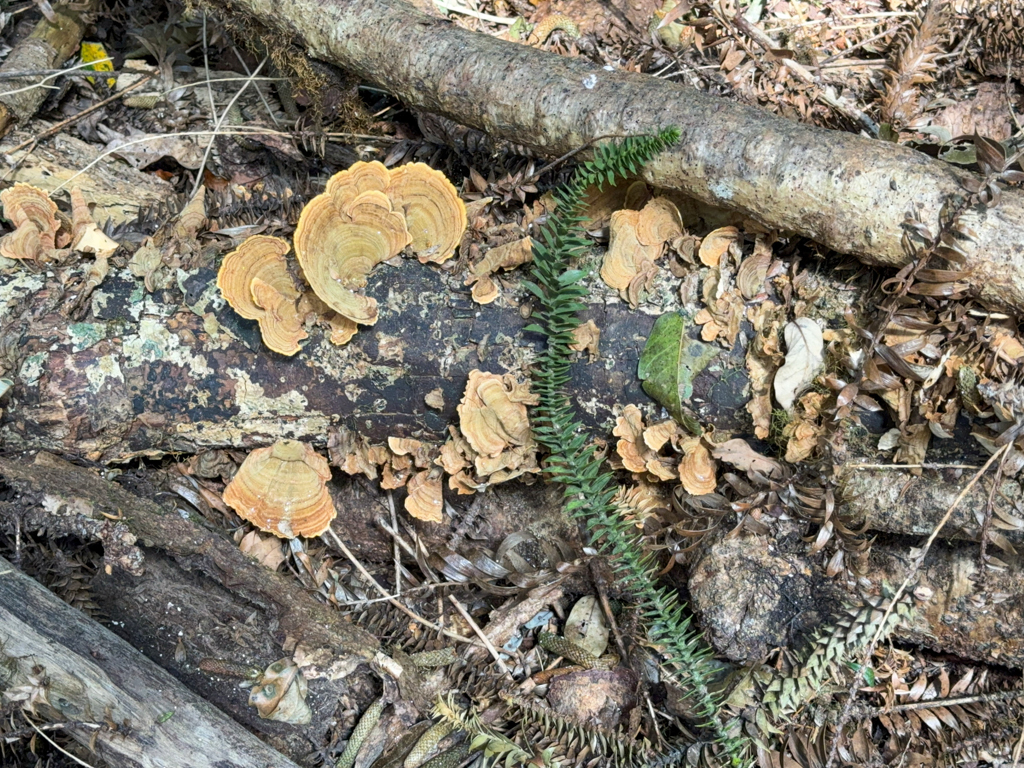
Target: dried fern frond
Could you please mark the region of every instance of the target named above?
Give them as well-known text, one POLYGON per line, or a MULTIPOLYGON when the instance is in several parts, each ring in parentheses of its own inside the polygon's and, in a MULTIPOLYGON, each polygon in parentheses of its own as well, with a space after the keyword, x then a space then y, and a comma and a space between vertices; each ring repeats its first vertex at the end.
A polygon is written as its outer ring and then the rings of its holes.
POLYGON ((892 126, 897 131, 911 123, 919 114, 919 91, 917 86, 935 81, 932 75, 937 69, 936 57, 942 52, 939 44, 947 26, 947 0, 931 0, 920 23, 907 39, 905 45, 888 72, 881 107, 882 121, 892 126))

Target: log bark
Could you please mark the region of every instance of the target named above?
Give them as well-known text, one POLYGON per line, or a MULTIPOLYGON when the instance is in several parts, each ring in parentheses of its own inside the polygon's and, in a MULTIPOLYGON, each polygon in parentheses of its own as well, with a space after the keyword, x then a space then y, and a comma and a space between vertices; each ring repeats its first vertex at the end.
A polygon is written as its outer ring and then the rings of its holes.
POLYGON ((258 765, 279 768, 297 768, 298 764, 284 757, 204 701, 117 636, 78 612, 0 557, 0 680, 8 693, 21 686, 38 689, 36 681, 45 676, 45 699, 34 707, 36 714, 51 722, 86 722, 96 727, 67 727, 67 733, 91 748, 113 768, 247 768, 258 765))
MULTIPOLYGON (((434 112, 497 137, 557 156, 600 136, 649 133, 674 124, 682 131, 680 143, 657 158, 644 173, 656 186, 677 189, 707 203, 728 207, 773 229, 801 234, 841 253, 854 254, 875 265, 901 266, 908 260, 902 244, 904 215, 913 210, 937 234, 942 207, 965 199, 968 174, 905 147, 793 123, 754 108, 703 95, 689 88, 645 75, 607 71, 587 60, 564 58, 454 27, 443 20, 422 14, 400 0, 365 2, 358 0, 223 0, 203 4, 251 23, 255 21, 304 46, 311 56, 329 61, 393 93, 410 106, 434 112)), ((969 208, 960 220, 977 234, 973 241, 961 243, 968 253, 971 293, 991 305, 1024 310, 1024 193, 1008 189, 995 206, 969 208)))
MULTIPOLYGON (((519 289, 508 292, 516 297, 483 307, 473 304, 460 278, 410 260, 396 268, 382 267, 372 276, 368 291, 383 307, 378 324, 361 330, 346 347, 332 346, 317 330, 309 345, 292 359, 278 355, 264 347, 255 322, 242 320, 217 298, 215 269, 199 269, 181 279, 182 294, 173 290, 143 297, 140 282, 126 273, 111 274, 94 295, 90 322, 71 323, 63 313, 61 286, 38 275, 0 278, 0 308, 7 287, 6 337, 21 357, 17 381, 0 428, 0 436, 12 447, 41 449, 106 462, 175 451, 192 452, 211 447, 251 448, 285 436, 324 444, 332 426, 347 426, 374 443, 392 436, 444 441, 448 425, 459 422, 456 411, 471 369, 523 375, 536 350, 536 336, 524 336, 519 289), (437 387, 443 391, 444 408, 428 409, 423 397, 437 387)), ((574 365, 572 391, 591 424, 607 428, 613 408, 630 402, 649 403, 636 374, 637 357, 656 318, 647 313, 631 311, 599 283, 588 314, 603 331, 600 360, 574 365)), ((745 430, 743 350, 722 354, 716 372, 699 379, 700 417, 725 429, 745 430)))
MULTIPOLYGON (((812 557, 800 552, 787 552, 775 543, 782 537, 739 536, 715 542, 700 554, 689 573, 690 604, 718 653, 746 665, 764 659, 773 648, 799 646, 801 638, 831 621, 842 601, 858 602, 857 592, 847 593, 839 583, 826 578, 812 557)), ((1024 620, 1024 586, 1017 570, 981 570, 977 546, 937 541, 910 587, 924 599, 915 600, 918 620, 895 630, 895 639, 981 662, 1017 668, 1024 666, 1024 640, 1016 629, 1024 620)), ((875 541, 861 589, 867 583, 869 594, 878 597, 886 584, 893 590, 906 578, 910 562, 904 542, 875 541)))
MULTIPOLYGON (((29 36, 15 46, 0 68, 0 72, 15 72, 52 69, 60 66, 76 52, 86 26, 82 15, 94 5, 91 1, 74 12, 62 5, 55 9, 53 22, 41 19, 29 36)), ((50 89, 39 86, 40 77, 35 76, 3 80, 3 93, 0 97, 0 138, 16 123, 22 123, 32 116, 50 94, 50 89)))
MULTIPOLYGON (((379 644, 373 636, 348 622, 337 611, 316 600, 291 577, 270 571, 241 553, 236 545, 197 522, 134 494, 92 472, 48 454, 40 454, 32 461, 0 460, 0 477, 20 494, 21 524, 30 529, 43 528, 55 535, 73 534, 86 541, 101 539, 107 565, 139 573, 145 564, 137 543, 162 550, 188 568, 200 571, 267 616, 276 625, 275 638, 280 645, 287 640, 302 647, 311 664, 306 676, 342 677, 373 656, 379 644)), ((0 524, 9 529, 16 523, 10 514, 0 517, 0 524)))

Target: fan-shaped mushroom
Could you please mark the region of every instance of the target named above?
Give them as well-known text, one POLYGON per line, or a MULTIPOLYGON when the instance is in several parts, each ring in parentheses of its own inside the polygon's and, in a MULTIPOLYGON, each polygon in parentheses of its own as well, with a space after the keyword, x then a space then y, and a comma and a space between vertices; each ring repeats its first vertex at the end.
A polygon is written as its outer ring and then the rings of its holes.
POLYGON ((299 341, 307 337, 303 324, 304 318, 297 305, 301 295, 291 278, 284 255, 290 248, 288 241, 273 237, 257 235, 247 239, 234 251, 225 256, 218 274, 217 284, 223 296, 237 313, 244 318, 258 321, 264 342, 270 349, 285 355, 293 355, 300 350, 299 341))
POLYGON ((15 259, 36 259, 56 249, 56 236, 60 225, 56 217, 57 206, 43 190, 24 183, 17 183, 0 193, 4 215, 15 227, 15 231, 0 239, 0 255, 15 259))
POLYGON ((386 192, 396 209, 404 213, 407 226, 412 238, 412 249, 422 263, 440 263, 451 257, 459 243, 466 228, 467 220, 465 206, 454 187, 444 174, 422 163, 411 163, 391 171, 390 180, 386 192))
POLYGON ((392 210, 390 202, 381 192, 372 190, 350 199, 345 196, 353 187, 348 184, 335 184, 331 190, 315 197, 303 210, 293 240, 296 254, 306 279, 318 297, 339 314, 357 323, 371 326, 377 320, 377 305, 374 299, 356 294, 353 289, 365 287, 370 270, 379 263, 397 255, 409 242, 409 235, 402 214, 392 210))
POLYGON ((347 199, 351 200, 366 192, 373 191, 384 192, 390 180, 389 170, 381 163, 376 161, 370 162, 358 161, 347 169, 333 175, 325 187, 325 193, 337 199, 347 199))
POLYGON ((293 538, 297 536, 318 536, 326 530, 336 515, 336 510, 325 484, 332 474, 327 461, 306 444, 293 440, 280 440, 271 446, 254 450, 245 460, 224 492, 223 498, 238 514, 264 531, 283 538, 293 538))

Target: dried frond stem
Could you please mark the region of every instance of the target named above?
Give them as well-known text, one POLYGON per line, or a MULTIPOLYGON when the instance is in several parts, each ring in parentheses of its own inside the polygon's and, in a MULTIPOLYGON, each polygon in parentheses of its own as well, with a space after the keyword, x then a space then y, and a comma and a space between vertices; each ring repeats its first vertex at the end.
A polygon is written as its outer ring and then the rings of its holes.
POLYGON ((881 106, 881 118, 898 130, 916 118, 919 112, 919 102, 917 86, 933 81, 932 73, 937 69, 936 58, 940 50, 938 43, 945 25, 945 0, 931 0, 919 25, 896 60, 888 76, 881 106))

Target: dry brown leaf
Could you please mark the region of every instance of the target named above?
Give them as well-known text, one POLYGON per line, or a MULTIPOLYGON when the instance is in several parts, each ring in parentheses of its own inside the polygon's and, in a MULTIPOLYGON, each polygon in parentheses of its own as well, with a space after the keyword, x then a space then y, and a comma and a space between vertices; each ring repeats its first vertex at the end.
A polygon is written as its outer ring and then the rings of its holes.
POLYGON ((253 530, 247 533, 239 543, 240 550, 271 570, 275 570, 287 559, 282 546, 281 540, 274 536, 261 536, 257 531, 253 530))
POLYGON ((820 326, 809 318, 799 318, 786 325, 784 332, 787 347, 786 362, 777 372, 773 383, 775 398, 784 410, 791 411, 797 396, 809 387, 823 366, 823 340, 820 326))
POLYGON ((570 349, 577 351, 587 351, 590 363, 597 359, 601 332, 592 319, 576 328, 573 333, 575 340, 570 346, 570 349))
POLYGON ((714 458, 727 463, 745 472, 753 472, 774 479, 780 479, 786 475, 786 470, 778 461, 759 453, 752 448, 747 441, 739 438, 734 438, 720 444, 713 445, 712 454, 714 458))

